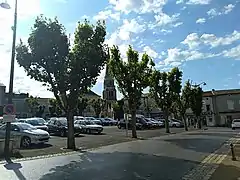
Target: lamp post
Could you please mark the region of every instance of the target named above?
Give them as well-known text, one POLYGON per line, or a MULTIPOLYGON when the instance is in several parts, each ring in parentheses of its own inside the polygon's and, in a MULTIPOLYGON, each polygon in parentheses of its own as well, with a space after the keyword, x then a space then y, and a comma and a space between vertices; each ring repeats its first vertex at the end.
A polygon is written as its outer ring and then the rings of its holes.
MULTIPOLYGON (((15 52, 16 37, 17 21, 17 0, 15 0, 15 6, 14 17, 13 34, 12 48, 11 61, 10 76, 9 87, 8 100, 8 104, 12 104, 13 92, 13 86, 14 74, 14 70, 15 52)), ((6 127, 5 142, 4 153, 6 158, 9 158, 9 148, 10 138, 11 122, 7 122, 6 127)), ((9 4, 8 4, 6 0, 5 2, 1 3, 0 6, 1 7, 5 9, 9 9, 11 8, 9 4)))

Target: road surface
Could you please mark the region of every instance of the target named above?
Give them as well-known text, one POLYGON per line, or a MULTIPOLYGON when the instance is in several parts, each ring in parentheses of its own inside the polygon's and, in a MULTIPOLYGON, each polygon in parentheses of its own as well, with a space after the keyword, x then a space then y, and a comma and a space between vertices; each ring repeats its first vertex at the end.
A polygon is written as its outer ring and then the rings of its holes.
MULTIPOLYGON (((77 152, 71 155, 23 161, 17 161, 13 163, 0 165, 0 179, 13 180, 66 180, 180 180, 190 171, 198 166, 202 160, 217 149, 221 147, 224 142, 236 135, 236 132, 229 129, 218 128, 202 131, 177 134, 166 136, 151 138, 147 140, 141 140, 106 146, 95 150, 83 153, 79 153, 77 152)), ((197 177, 193 179, 200 179, 197 177)))

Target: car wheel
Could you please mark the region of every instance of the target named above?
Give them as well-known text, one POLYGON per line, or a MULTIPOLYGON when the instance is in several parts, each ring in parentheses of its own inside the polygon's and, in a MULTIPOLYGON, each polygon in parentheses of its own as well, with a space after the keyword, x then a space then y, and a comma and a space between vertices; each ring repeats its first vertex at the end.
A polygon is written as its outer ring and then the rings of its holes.
POLYGON ((121 125, 116 126, 119 128, 117 129, 121 129, 121 125))
POLYGON ((176 124, 173 124, 172 127, 176 127, 176 124))
POLYGON ((232 129, 233 130, 235 130, 234 126, 232 129))
POLYGON ((60 131, 60 136, 63 137, 67 136, 66 135, 66 132, 63 130, 60 131))
POLYGON ((21 139, 21 147, 27 148, 30 147, 31 143, 31 139, 29 137, 25 136, 21 139))

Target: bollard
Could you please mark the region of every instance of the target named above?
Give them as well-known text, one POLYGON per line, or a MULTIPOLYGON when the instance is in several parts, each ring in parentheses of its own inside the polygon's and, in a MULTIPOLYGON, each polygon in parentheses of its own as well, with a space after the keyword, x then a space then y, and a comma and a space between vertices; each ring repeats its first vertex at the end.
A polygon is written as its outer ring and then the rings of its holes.
POLYGON ((232 161, 236 161, 235 152, 234 151, 234 147, 232 143, 230 145, 232 157, 232 161))

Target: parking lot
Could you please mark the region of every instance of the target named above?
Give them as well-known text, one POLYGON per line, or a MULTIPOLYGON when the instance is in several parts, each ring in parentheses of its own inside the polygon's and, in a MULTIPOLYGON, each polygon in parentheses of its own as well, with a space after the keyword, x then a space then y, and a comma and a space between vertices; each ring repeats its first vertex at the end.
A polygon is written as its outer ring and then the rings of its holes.
MULTIPOLYGON (((126 135, 126 130, 122 129, 119 129, 115 126, 106 126, 108 127, 104 127, 103 133, 99 135, 89 134, 83 134, 78 137, 75 138, 76 146, 81 149, 84 150, 93 148, 97 148, 103 146, 119 143, 133 140, 135 140, 131 138, 131 130, 128 130, 128 138, 126 135)), ((20 150, 22 157, 28 157, 53 154, 71 151, 66 149, 65 150, 67 139, 66 137, 52 136, 51 137, 48 143, 43 144, 35 145, 28 149, 24 149, 20 150)), ((144 139, 158 136, 165 135, 165 130, 163 127, 162 129, 142 130, 138 131, 138 137, 144 139)), ((184 129, 182 128, 172 128, 171 131, 173 133, 178 133, 184 131, 184 129)))

